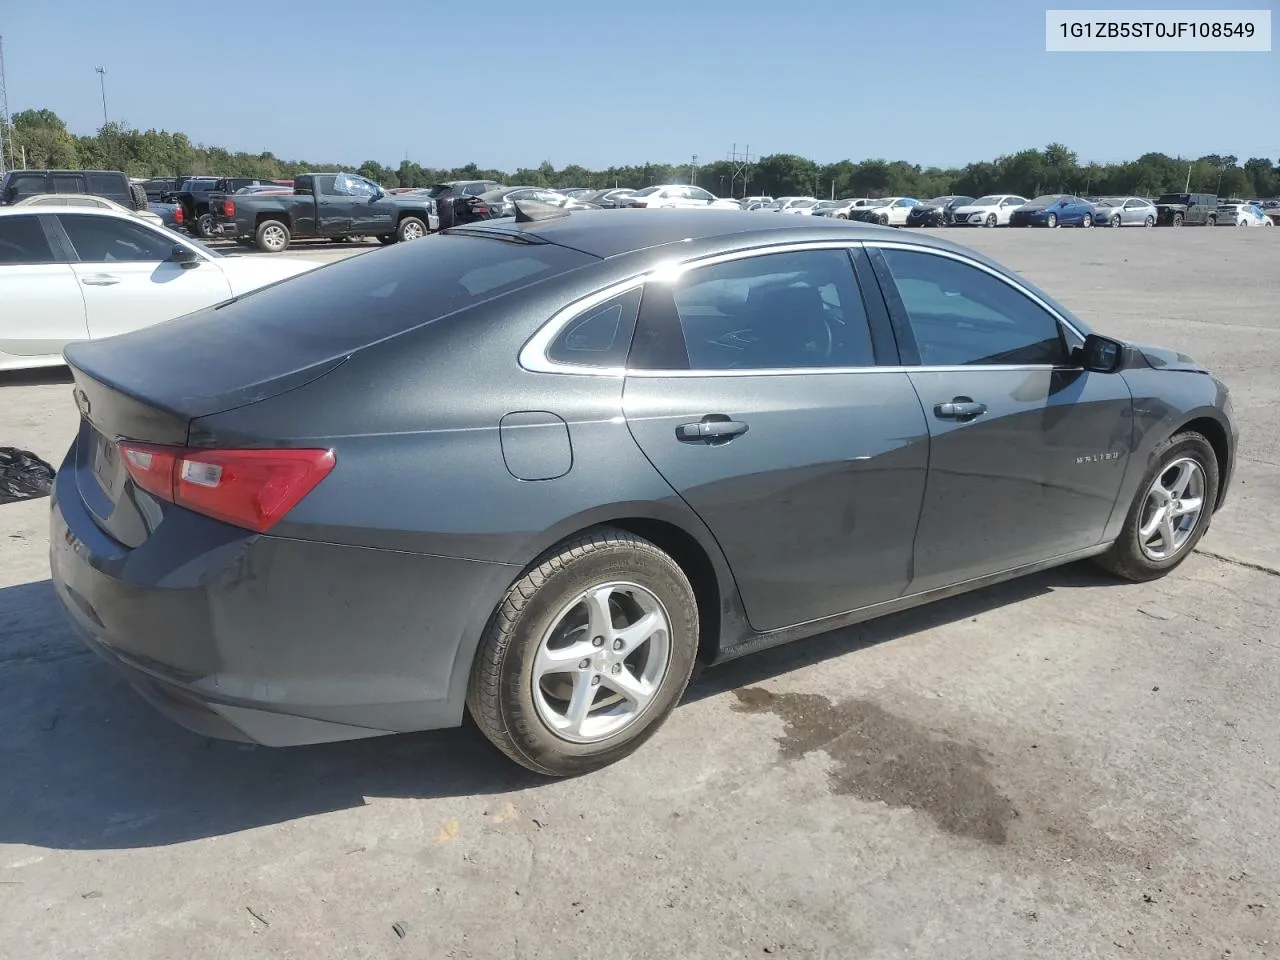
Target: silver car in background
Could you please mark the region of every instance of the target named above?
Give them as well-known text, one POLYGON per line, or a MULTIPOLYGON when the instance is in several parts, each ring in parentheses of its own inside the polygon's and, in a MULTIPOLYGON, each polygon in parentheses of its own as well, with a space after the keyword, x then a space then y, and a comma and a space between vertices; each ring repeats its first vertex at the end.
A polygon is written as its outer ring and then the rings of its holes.
POLYGON ((1148 200, 1136 197, 1111 197, 1098 199, 1095 203, 1098 214, 1094 221, 1094 226, 1105 227, 1137 226, 1152 227, 1156 224, 1158 213, 1155 206, 1148 200))

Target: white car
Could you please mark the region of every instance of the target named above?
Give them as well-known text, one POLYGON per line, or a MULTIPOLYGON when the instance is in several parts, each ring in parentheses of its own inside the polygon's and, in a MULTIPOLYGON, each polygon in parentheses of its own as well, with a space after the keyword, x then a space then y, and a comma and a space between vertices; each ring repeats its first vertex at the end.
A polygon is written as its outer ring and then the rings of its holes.
POLYGON ((794 196, 776 198, 767 208, 775 212, 787 213, 791 212, 792 208, 800 204, 810 205, 818 203, 817 199, 813 197, 794 196))
POLYGON ((904 226, 911 209, 921 203, 918 199, 906 197, 888 197, 872 201, 860 208, 851 208, 847 214, 847 219, 898 227, 904 226))
POLYGON ((835 206, 824 211, 823 215, 839 219, 848 219, 852 210, 880 204, 879 200, 868 198, 844 198, 834 202, 835 206))
POLYGON ((709 192, 701 188, 691 185, 673 184, 647 187, 620 201, 617 206, 655 209, 662 208, 701 208, 710 207, 717 198, 709 192))
POLYGON ((0 370, 62 365, 62 349, 71 342, 107 337, 150 326, 212 305, 322 265, 318 262, 297 258, 221 255, 172 231, 142 222, 131 214, 92 208, 45 208, 14 205, 0 210, 0 370))
POLYGON ((967 205, 956 208, 953 212, 952 226, 981 226, 992 227, 1009 225, 1010 216, 1016 208, 1029 202, 1026 198, 1015 195, 986 195, 967 205))
POLYGON ((158 227, 163 227, 164 221, 160 216, 148 210, 131 210, 116 202, 107 198, 88 194, 39 194, 19 201, 13 206, 39 206, 43 207, 54 206, 104 209, 128 215, 158 227))
POLYGON ((1272 226, 1272 222, 1259 205, 1240 202, 1221 203, 1218 207, 1217 226, 1235 226, 1242 227, 1259 226, 1268 227, 1272 226))

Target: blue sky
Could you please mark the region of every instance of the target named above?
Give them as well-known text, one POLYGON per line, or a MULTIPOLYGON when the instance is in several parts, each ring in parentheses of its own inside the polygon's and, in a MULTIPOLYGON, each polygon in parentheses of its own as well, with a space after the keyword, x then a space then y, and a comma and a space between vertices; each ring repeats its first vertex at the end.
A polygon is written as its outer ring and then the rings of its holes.
MULTIPOLYGON (((979 3, 939 0, 808 0, 804 2, 565 2, 379 3, 217 0, 197 5, 59 0, 0 6, 11 111, 44 106, 58 112, 75 132, 92 132, 103 117, 95 65, 105 66, 109 116, 133 126, 185 131, 195 141, 296 159, 356 163, 369 159, 394 165, 407 155, 425 165, 448 167, 471 162, 508 170, 549 160, 557 166, 724 159, 735 142, 753 153, 794 152, 821 162, 879 157, 946 167, 1060 140, 1085 160, 1128 160, 1148 150, 1191 156, 1214 153, 1280 158, 1280 54, 1051 54, 1044 51, 1044 9, 1071 4, 1001 0, 979 3)), ((1199 2, 1198 8, 1274 8, 1274 2, 1199 2)), ((1090 8, 1127 8, 1094 0, 1090 8)))

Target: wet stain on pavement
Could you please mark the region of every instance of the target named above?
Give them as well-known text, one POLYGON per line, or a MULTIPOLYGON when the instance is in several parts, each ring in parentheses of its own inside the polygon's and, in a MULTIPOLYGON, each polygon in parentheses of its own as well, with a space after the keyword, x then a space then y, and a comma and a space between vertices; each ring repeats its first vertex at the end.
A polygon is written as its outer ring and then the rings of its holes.
POLYGON ((758 686, 735 689, 735 711, 747 713, 773 713, 783 720, 786 728, 778 741, 781 760, 795 760, 820 749, 831 758, 830 784, 831 792, 899 807, 909 807, 929 816, 948 833, 994 844, 1007 843, 1009 824, 1019 815, 1010 800, 998 791, 988 777, 989 765, 978 747, 943 739, 908 719, 892 714, 871 701, 852 700, 835 703, 820 695, 791 693, 775 694, 758 686))

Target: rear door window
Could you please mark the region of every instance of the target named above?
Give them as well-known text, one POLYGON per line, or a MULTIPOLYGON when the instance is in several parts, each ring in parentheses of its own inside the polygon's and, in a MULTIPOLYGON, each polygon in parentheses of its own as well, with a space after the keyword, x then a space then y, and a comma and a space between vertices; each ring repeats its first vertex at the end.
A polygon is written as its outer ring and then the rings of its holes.
POLYGON ((56 263, 60 261, 54 255, 47 236, 36 215, 15 215, 0 217, 0 265, 24 265, 56 263))
POLYGON ((646 285, 640 324, 628 365, 638 369, 722 370, 875 366, 875 360, 868 319, 848 252, 830 249, 756 255, 691 269, 672 284, 653 280, 646 285))
POLYGON ((83 262, 157 262, 166 260, 171 254, 173 242, 161 234, 141 224, 117 217, 60 214, 59 219, 74 247, 79 260, 83 262))

